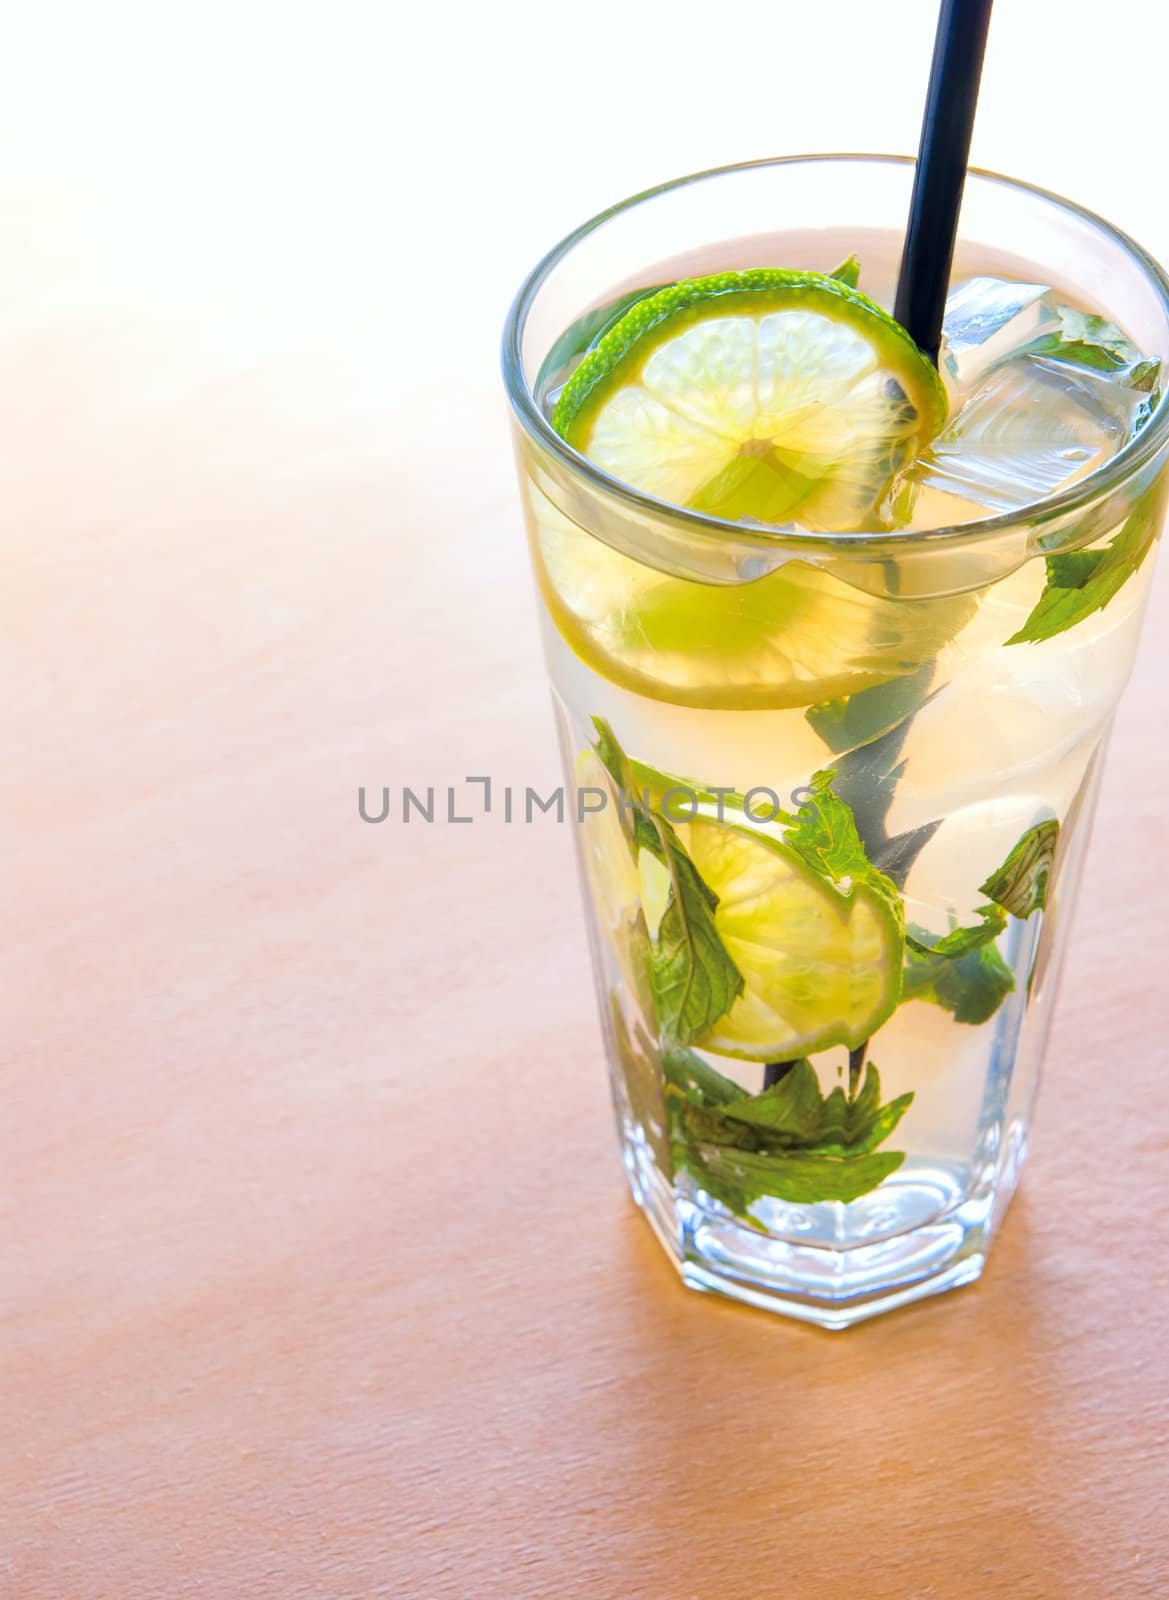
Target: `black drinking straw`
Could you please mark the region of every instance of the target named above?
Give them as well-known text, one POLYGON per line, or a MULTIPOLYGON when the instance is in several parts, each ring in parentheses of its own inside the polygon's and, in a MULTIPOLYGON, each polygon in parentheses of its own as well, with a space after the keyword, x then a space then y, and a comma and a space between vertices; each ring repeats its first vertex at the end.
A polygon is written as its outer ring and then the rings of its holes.
POLYGON ((992 0, 941 0, 936 36, 894 314, 925 354, 936 364, 960 206, 963 191, 992 0))
MULTIPOLYGON (((936 366, 944 312, 991 8, 992 0, 941 0, 935 43, 894 314, 936 366)), ((884 844, 903 845, 899 882, 903 882, 910 863, 938 825, 932 824, 884 844)), ((867 1051, 867 1041, 849 1053, 849 1097, 855 1098, 867 1051)), ((763 1084, 765 1090, 779 1085, 796 1064, 793 1060, 766 1063, 763 1084)), ((907 722, 865 752, 880 751, 890 738, 903 740, 907 722)))

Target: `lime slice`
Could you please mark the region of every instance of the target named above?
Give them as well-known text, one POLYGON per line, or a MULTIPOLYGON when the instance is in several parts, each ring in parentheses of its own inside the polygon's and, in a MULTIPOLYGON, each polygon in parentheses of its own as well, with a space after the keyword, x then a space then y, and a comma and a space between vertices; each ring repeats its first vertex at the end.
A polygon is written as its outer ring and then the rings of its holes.
POLYGON ((979 605, 976 595, 895 599, 870 594, 807 562, 791 561, 777 571, 746 584, 712 585, 671 577, 612 548, 572 522, 532 482, 528 495, 534 568, 543 599, 560 634, 581 661, 618 685, 655 699, 687 706, 734 709, 803 707, 852 694, 910 674, 935 657, 971 618, 979 605))
POLYGON ((900 326, 861 292, 840 280, 816 274, 757 269, 683 281, 637 302, 586 356, 559 397, 552 423, 567 441, 612 475, 657 498, 724 518, 776 524, 795 522, 816 532, 856 529, 871 513, 892 477, 924 448, 945 421, 946 397, 939 375, 900 326))
MULTIPOLYGON (((713 915, 719 935, 743 977, 745 988, 730 1010, 699 1043, 712 1051, 756 1061, 789 1060, 838 1045, 856 1049, 889 1017, 899 999, 902 937, 893 909, 877 894, 859 883, 847 893, 835 889, 778 840, 733 825, 698 819, 676 829, 700 876, 720 900, 713 915)), ((655 933, 665 907, 664 885, 654 881, 665 869, 644 850, 639 857, 643 903, 650 932, 655 933)))
MULTIPOLYGON (((638 301, 585 357, 560 396, 552 422, 570 443, 619 479, 661 499, 722 517, 832 531, 863 525, 894 475, 935 435, 945 418, 945 396, 937 374, 898 324, 849 284, 814 274, 759 270, 678 283, 638 301)), ((867 594, 817 566, 797 560, 751 582, 718 585, 673 578, 608 546, 572 522, 532 485, 535 572, 559 632, 584 661, 622 686, 673 703, 709 707, 796 707, 844 696, 912 672, 934 656, 971 616, 977 603, 968 596, 901 600, 867 594)))

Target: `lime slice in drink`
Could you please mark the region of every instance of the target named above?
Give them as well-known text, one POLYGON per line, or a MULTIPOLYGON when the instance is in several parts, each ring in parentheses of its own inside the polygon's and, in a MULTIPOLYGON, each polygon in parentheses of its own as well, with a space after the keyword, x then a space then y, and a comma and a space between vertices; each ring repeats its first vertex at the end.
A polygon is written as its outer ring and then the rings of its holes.
MULTIPOLYGON (((902 934, 893 908, 865 885, 855 884, 847 894, 834 888, 778 840, 733 825, 700 818, 676 829, 700 876, 720 900, 713 914, 717 931, 744 979, 744 991, 699 1045, 703 1048, 754 1061, 789 1060, 834 1046, 859 1047, 880 1027, 896 1006, 900 989, 902 934)), ((643 903, 652 933, 665 907, 664 886, 656 881, 666 870, 645 850, 639 856, 643 903)))
MULTIPOLYGON (((945 395, 935 371, 894 321, 848 284, 818 275, 759 270, 679 283, 637 302, 585 357, 560 396, 552 421, 570 443, 617 478, 660 499, 729 519, 833 531, 866 525, 893 475, 932 439, 945 417, 945 395)), ((622 553, 576 525, 533 484, 531 502, 535 566, 542 593, 560 633, 585 662, 615 682, 655 698, 699 707, 795 707, 838 698, 913 672, 935 655, 975 611, 972 598, 893 599, 864 592, 818 566, 798 559, 747 583, 704 583, 676 578, 622 553)))
POLYGON ((562 638, 585 664, 615 683, 653 699, 691 707, 745 709, 802 707, 839 698, 912 674, 935 657, 972 617, 980 603, 976 595, 894 599, 862 591, 822 568, 795 559, 757 581, 719 586, 671 577, 612 548, 568 519, 533 482, 528 495, 534 568, 543 599, 562 638))
POLYGON ((719 517, 832 531, 856 528, 871 513, 887 484, 937 433, 946 417, 946 396, 938 374, 901 327, 864 294, 839 280, 817 274, 758 269, 683 281, 637 302, 586 356, 559 397, 552 423, 567 441, 613 476, 659 499, 719 517))

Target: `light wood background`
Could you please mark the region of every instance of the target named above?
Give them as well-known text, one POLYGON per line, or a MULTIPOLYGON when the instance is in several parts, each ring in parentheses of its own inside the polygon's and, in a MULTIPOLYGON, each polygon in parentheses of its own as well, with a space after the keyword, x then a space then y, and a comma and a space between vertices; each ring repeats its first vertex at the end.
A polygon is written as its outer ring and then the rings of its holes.
MULTIPOLYGON (((624 1194, 610 1122, 566 828, 361 824, 357 785, 555 781, 554 752, 494 358, 505 300, 536 253, 587 212, 672 171, 788 148, 911 148, 929 46, 932 5, 779 8, 717 20, 698 4, 554 8, 526 2, 463 15, 341 6, 41 6, 8 23, 0 80, 0 609, 2 996, 0 1007, 0 1594, 9 1600, 761 1600, 765 1597, 1106 1600, 1162 1594, 1169 1579, 1169 999, 1162 937, 1169 852, 1169 573, 1162 571, 1136 677, 1120 717, 1026 1184, 980 1285, 837 1337, 684 1293, 624 1194)), ((1169 213, 1145 149, 1160 9, 1015 1, 996 18, 976 155, 1095 204, 1169 255, 1169 213)))

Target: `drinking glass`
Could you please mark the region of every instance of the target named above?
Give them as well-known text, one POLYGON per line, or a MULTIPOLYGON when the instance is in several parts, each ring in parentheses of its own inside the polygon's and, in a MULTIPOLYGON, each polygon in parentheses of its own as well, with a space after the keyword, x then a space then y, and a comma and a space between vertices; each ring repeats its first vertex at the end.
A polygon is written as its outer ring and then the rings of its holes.
MULTIPOLYGON (((839 156, 768 161, 706 172, 649 191, 594 218, 556 246, 525 281, 506 322, 503 359, 546 655, 576 835, 598 1001, 624 1165, 632 1193, 686 1283, 833 1328, 976 1278, 1019 1177, 1109 728, 1134 659, 1164 501, 1169 408, 1149 405, 1141 427, 1104 466, 1024 510, 983 508, 964 523, 920 531, 820 534, 727 521, 665 503, 616 480, 564 443, 547 420, 559 381, 624 298, 686 276, 761 265, 826 271, 854 251, 869 294, 890 305, 914 164, 895 158, 839 156), (1142 555, 1101 607, 1043 638, 1024 636, 1055 564, 1075 551, 1108 560, 1117 543, 1142 555), (879 894, 844 876, 839 903, 815 887, 784 841, 838 821, 846 807, 867 861, 901 903, 893 936, 879 894), (690 949, 712 918, 746 981, 729 1022, 694 1021, 667 982, 718 984, 690 949), (769 983, 790 994, 810 970, 845 962, 807 1001, 816 1047, 768 1056, 769 983), (943 956, 936 947, 956 932, 968 952, 943 956)), ((954 271, 1037 281, 1121 326, 1147 356, 1169 357, 1169 284, 1160 268, 1128 237, 1078 206, 1018 182, 972 170, 966 186, 954 271)))

